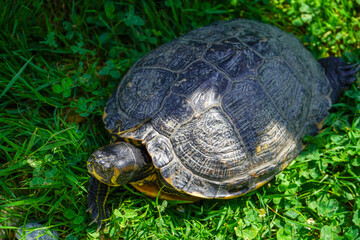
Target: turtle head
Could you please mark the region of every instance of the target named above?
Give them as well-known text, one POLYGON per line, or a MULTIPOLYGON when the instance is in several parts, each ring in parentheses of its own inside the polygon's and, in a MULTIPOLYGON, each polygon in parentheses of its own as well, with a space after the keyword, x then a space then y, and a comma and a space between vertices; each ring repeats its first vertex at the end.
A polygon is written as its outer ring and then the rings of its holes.
POLYGON ((95 151, 90 157, 87 163, 87 167, 90 174, 103 183, 112 186, 119 186, 125 184, 129 182, 137 181, 138 179, 143 177, 143 174, 149 166, 146 162, 144 155, 140 149, 128 143, 124 142, 118 142, 105 146, 95 151))

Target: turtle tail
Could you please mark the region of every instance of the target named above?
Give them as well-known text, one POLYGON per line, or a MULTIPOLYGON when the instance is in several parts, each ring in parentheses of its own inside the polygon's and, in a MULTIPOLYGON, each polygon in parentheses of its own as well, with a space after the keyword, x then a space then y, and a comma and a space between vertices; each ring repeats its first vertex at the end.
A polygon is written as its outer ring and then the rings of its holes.
POLYGON ((337 101, 341 94, 344 89, 349 85, 356 80, 356 75, 359 71, 360 67, 359 63, 351 65, 345 62, 339 57, 329 57, 325 58, 319 59, 319 62, 325 70, 325 74, 329 80, 331 88, 332 88, 332 92, 330 97, 333 103, 337 101))

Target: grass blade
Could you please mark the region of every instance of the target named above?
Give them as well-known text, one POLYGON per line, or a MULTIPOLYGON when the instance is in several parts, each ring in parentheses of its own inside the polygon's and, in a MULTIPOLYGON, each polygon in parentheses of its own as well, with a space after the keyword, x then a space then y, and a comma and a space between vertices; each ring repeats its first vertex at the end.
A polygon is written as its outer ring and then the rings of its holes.
POLYGON ((20 76, 26 68, 29 63, 30 63, 33 58, 32 56, 21 68, 10 81, 2 92, 0 96, 0 98, 5 95, 5 94, 12 86, 20 77, 20 76))

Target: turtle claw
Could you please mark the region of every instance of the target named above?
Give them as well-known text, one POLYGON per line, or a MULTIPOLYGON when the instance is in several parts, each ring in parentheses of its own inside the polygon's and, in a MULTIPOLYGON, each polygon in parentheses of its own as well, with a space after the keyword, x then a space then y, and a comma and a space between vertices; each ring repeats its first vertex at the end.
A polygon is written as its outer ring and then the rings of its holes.
POLYGON ((338 69, 340 70, 340 74, 343 79, 347 79, 347 82, 351 83, 352 82, 356 80, 356 75, 360 69, 360 64, 358 63, 354 64, 351 65, 349 64, 344 64, 344 65, 339 67, 338 69))
POLYGON ((107 209, 101 209, 101 212, 102 210, 104 217, 105 215, 104 219, 99 216, 98 209, 94 206, 93 206, 86 211, 92 212, 91 213, 92 217, 92 221, 90 222, 88 226, 93 225, 91 224, 97 223, 98 227, 96 232, 98 232, 100 231, 102 226, 102 222, 109 217, 109 214, 107 209))
POLYGON ((351 64, 346 64, 342 66, 339 67, 339 69, 343 70, 347 70, 355 68, 358 68, 360 65, 359 63, 357 63, 350 65, 351 64))

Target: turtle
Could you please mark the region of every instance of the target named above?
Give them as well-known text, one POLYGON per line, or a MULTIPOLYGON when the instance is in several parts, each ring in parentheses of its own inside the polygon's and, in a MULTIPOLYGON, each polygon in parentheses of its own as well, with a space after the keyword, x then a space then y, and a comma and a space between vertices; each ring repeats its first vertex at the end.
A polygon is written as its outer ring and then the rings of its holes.
POLYGON ((170 200, 196 201, 200 199, 229 199, 241 196, 262 186, 285 168, 304 148, 302 141, 303 135, 315 135, 321 128, 330 108, 348 85, 355 81, 359 66, 348 64, 339 57, 329 57, 316 60, 294 35, 285 32, 276 27, 255 20, 243 19, 219 21, 192 31, 151 51, 136 62, 123 78, 108 100, 103 116, 104 123, 111 136, 110 144, 95 151, 89 158, 87 165, 90 176, 88 202, 93 220, 101 228, 102 221, 108 217, 109 213, 105 206, 110 187, 129 184, 147 196, 170 200))

